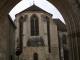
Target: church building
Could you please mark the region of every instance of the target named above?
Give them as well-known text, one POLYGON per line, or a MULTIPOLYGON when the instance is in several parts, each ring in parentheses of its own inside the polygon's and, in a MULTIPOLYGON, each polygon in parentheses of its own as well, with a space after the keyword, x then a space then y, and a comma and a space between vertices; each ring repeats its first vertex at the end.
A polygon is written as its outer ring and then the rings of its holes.
POLYGON ((20 47, 21 55, 19 56, 19 60, 60 60, 60 56, 59 52, 60 54, 59 47, 58 35, 58 31, 57 27, 58 28, 55 22, 52 18, 52 14, 51 14, 40 8, 34 4, 33 5, 24 10, 17 14, 16 13, 16 18, 14 22, 17 28, 15 32, 16 36, 15 34, 15 48, 18 47, 20 47))

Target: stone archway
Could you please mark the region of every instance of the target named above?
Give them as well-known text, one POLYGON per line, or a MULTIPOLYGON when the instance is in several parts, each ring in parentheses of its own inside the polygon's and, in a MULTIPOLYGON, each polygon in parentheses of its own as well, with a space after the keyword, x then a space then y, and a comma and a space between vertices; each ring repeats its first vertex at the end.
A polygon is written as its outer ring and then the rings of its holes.
MULTIPOLYGON (((80 37, 80 20, 79 22, 80 18, 80 13, 79 15, 80 11, 79 12, 80 7, 78 5, 79 3, 75 2, 79 0, 77 0, 47 0, 54 5, 61 13, 66 23, 68 32, 69 43, 70 47, 70 60, 80 60, 80 56, 79 58, 80 55, 79 48, 80 50, 79 46, 80 47, 79 41, 80 37)), ((0 0, 0 26, 2 22, 3 24, 5 21, 5 19, 8 14, 13 7, 21 1, 22 0, 0 0)), ((4 33, 1 34, 4 36, 4 33)))
POLYGON ((79 41, 80 37, 79 39, 80 35, 80 22, 79 19, 80 19, 79 15, 80 17, 79 12, 80 14, 79 8, 80 8, 77 3, 76 0, 57 0, 59 1, 55 0, 54 1, 50 0, 47 0, 50 1, 53 5, 54 3, 54 5, 61 13, 66 23, 68 32, 69 43, 70 51, 70 60, 80 60, 80 56, 79 58, 80 55, 79 48, 80 50, 79 45, 79 41))

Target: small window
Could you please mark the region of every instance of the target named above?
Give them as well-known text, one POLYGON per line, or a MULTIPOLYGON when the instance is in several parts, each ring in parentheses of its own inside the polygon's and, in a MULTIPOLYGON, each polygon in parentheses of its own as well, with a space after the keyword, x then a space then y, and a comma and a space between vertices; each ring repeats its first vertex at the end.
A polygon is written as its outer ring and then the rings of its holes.
POLYGON ((68 50, 64 50, 64 60, 69 60, 69 51, 68 50))
POLYGON ((63 44, 66 44, 67 43, 66 39, 66 35, 63 35, 62 38, 63 44))
POLYGON ((46 58, 46 60, 50 60, 50 58, 46 58))
POLYGON ((38 54, 36 53, 34 53, 33 58, 34 60, 38 60, 38 54))
POLYGON ((12 60, 12 55, 10 55, 10 60, 12 60))

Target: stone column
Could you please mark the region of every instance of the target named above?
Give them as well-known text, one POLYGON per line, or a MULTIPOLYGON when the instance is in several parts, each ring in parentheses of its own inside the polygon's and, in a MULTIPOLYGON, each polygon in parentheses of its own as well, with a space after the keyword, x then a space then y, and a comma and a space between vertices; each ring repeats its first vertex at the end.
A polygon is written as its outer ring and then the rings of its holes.
POLYGON ((47 56, 48 54, 48 40, 47 36, 48 38, 47 33, 47 22, 44 22, 44 39, 45 49, 46 57, 49 57, 47 56))
POLYGON ((68 35, 69 45, 69 49, 70 55, 69 53, 70 57, 69 56, 70 60, 79 60, 79 43, 80 37, 78 35, 74 34, 70 34, 68 35))

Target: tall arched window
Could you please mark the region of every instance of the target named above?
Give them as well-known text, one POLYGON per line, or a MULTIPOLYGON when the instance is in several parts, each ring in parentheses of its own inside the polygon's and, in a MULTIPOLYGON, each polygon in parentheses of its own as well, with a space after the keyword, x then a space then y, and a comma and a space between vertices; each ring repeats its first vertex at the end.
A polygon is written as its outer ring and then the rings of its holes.
POLYGON ((20 45, 20 50, 22 53, 22 47, 23 43, 22 39, 23 41, 23 35, 22 37, 23 33, 23 19, 22 15, 19 19, 19 33, 20 45))
POLYGON ((62 38, 63 44, 66 44, 67 43, 66 39, 66 35, 63 35, 62 38))
POLYGON ((34 53, 33 58, 33 60, 38 60, 38 54, 36 53, 34 53))
POLYGON ((31 24, 31 36, 38 36, 39 34, 39 25, 38 18, 34 13, 31 18, 31 22, 30 20, 31 24))
POLYGON ((51 49, 50 40, 50 26, 49 19, 46 15, 47 25, 47 31, 48 39, 48 43, 49 49, 48 47, 49 53, 51 53, 51 49))

